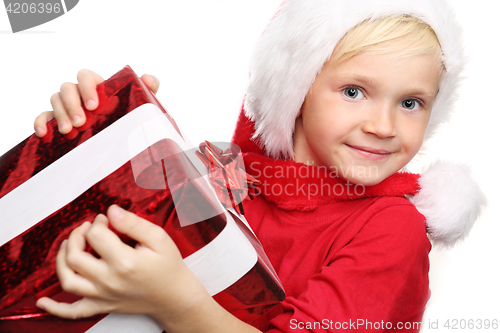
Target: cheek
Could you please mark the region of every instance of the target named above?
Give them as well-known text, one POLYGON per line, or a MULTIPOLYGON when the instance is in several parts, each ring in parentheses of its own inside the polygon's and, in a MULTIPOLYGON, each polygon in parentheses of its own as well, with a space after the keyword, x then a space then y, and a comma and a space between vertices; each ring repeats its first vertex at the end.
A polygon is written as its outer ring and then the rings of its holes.
POLYGON ((406 149, 408 153, 415 155, 420 149, 422 145, 425 135, 427 125, 428 121, 426 117, 423 119, 417 119, 411 122, 406 128, 404 135, 404 144, 406 149))
POLYGON ((323 108, 317 103, 312 102, 304 109, 302 114, 303 120, 304 131, 310 144, 313 140, 318 141, 327 140, 332 133, 333 121, 331 116, 327 109, 323 108))

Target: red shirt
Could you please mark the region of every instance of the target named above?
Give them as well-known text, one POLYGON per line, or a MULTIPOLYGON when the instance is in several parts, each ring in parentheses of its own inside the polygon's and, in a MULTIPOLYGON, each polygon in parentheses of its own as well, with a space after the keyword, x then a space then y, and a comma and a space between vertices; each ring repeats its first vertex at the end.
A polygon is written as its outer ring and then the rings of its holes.
POLYGON ((351 186, 352 195, 348 195, 349 189, 342 180, 323 175, 300 177, 289 175, 275 177, 280 166, 315 169, 292 161, 279 161, 252 154, 245 157, 247 171, 257 176, 264 183, 260 188, 262 193, 253 200, 245 202, 245 215, 263 246, 284 286, 287 297, 281 305, 259 319, 254 325, 269 332, 331 332, 335 331, 372 332, 382 332, 390 329, 407 328, 407 331, 418 332, 425 307, 430 295, 428 278, 429 264, 428 254, 431 248, 425 229, 425 219, 405 197, 403 193, 413 194, 418 188, 415 175, 403 173, 393 175, 378 185, 355 192, 351 186), (308 185, 322 183, 324 193, 317 193, 313 196, 306 190, 308 185), (329 185, 332 192, 326 194, 329 185), (339 193, 342 185, 345 193, 339 193), (258 166, 249 164, 258 161, 258 166))

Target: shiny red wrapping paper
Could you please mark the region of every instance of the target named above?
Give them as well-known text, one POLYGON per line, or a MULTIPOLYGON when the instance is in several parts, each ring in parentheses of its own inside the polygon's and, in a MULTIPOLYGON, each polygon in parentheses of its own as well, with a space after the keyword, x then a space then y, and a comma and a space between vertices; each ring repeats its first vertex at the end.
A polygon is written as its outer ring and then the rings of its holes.
MULTIPOLYGON (((61 243, 74 228, 86 221, 92 221, 97 214, 104 213, 111 204, 116 204, 164 228, 176 243, 184 258, 202 248, 220 234, 226 224, 225 214, 213 213, 213 217, 185 226, 180 225, 175 203, 182 202, 184 206, 196 202, 193 211, 216 210, 209 199, 205 198, 203 191, 197 191, 195 184, 185 181, 197 176, 197 171, 176 143, 170 140, 162 140, 137 155, 105 178, 92 186, 69 204, 58 210, 21 234, 0 247, 0 332, 84 332, 105 316, 98 316, 74 321, 61 319, 47 314, 35 307, 35 301, 42 296, 50 296, 57 300, 72 302, 80 297, 61 291, 55 271, 55 257, 61 243), (170 184, 183 184, 174 191, 169 189, 149 189, 156 187, 147 185, 165 181, 167 175, 170 184), (152 151, 159 157, 170 156, 157 163, 151 165, 150 155, 152 151), (145 172, 134 176, 134 169, 138 167, 145 172)), ((69 152, 125 115, 145 103, 152 103, 162 111, 182 137, 174 121, 149 90, 128 66, 98 87, 100 105, 96 111, 86 112, 87 123, 66 135, 59 134, 54 120, 48 124, 48 133, 42 140, 33 135, 15 147, 0 158, 0 204, 3 197, 69 152)), ((229 311, 246 322, 250 322, 284 299, 284 293, 258 241, 244 224, 235 218, 238 225, 254 247, 259 257, 257 264, 235 283, 212 297, 229 311)), ((132 245, 132 240, 121 238, 132 245)), ((1 220, 2 224, 10 222, 1 220)))

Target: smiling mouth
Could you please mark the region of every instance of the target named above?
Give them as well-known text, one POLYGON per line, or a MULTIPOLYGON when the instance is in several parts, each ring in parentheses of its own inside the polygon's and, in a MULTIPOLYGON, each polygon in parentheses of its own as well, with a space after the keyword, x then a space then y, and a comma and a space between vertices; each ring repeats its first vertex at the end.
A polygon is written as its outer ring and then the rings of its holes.
POLYGON ((359 146, 355 146, 347 144, 344 144, 352 151, 358 155, 372 160, 380 160, 384 159, 388 157, 392 154, 392 152, 380 149, 376 149, 369 147, 359 146))

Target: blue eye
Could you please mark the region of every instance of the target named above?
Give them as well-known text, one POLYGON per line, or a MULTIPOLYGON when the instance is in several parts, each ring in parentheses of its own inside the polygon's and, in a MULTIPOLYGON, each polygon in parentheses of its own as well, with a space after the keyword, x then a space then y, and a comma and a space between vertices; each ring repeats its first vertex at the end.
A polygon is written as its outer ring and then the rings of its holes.
POLYGON ((414 99, 408 99, 401 102, 401 106, 409 110, 416 110, 420 108, 422 106, 420 102, 414 99))
POLYGON ((348 87, 343 90, 344 95, 350 99, 361 99, 365 98, 364 95, 360 89, 355 87, 348 87))

